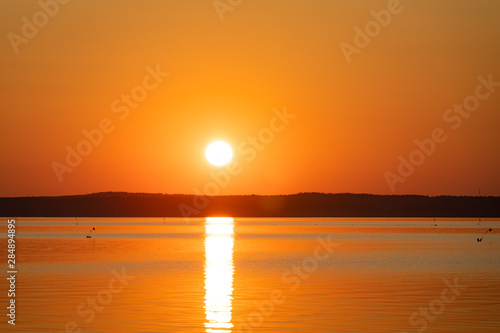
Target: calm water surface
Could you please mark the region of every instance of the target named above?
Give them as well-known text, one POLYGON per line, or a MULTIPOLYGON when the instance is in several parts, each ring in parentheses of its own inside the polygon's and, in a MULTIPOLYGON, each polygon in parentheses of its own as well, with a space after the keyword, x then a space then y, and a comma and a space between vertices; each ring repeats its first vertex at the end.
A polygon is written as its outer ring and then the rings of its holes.
MULTIPOLYGON (((500 332, 500 220, 420 219, 212 219, 177 219, 17 219, 17 318, 15 328, 7 324, 6 315, 0 325, 0 332, 324 332, 500 332), (481 243, 475 240, 492 227, 481 243), (92 238, 85 238, 93 227, 92 238)), ((0 284, 0 304, 7 304, 7 283, 3 278, 0 284)), ((7 247, 5 222, 1 235, 0 246, 6 254, 7 247)))

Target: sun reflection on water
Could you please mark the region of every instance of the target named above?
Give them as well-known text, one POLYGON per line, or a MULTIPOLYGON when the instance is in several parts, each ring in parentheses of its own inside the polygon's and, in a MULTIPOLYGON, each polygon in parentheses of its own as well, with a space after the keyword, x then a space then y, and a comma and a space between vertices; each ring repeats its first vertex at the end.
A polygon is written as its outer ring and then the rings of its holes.
POLYGON ((228 333, 232 331, 232 303, 233 281, 234 267, 233 262, 234 230, 234 222, 232 218, 222 217, 206 218, 205 257, 205 304, 206 322, 205 324, 206 332, 228 333))

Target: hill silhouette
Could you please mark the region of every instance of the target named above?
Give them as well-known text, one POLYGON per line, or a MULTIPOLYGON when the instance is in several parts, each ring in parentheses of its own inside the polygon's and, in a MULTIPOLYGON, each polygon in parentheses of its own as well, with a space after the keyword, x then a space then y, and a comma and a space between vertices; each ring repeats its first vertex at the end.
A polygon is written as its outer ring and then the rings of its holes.
POLYGON ((301 193, 289 195, 242 195, 202 197, 192 195, 104 192, 84 195, 46 197, 20 197, 0 198, 0 216, 9 217, 194 217, 217 216, 248 217, 500 217, 500 197, 445 196, 399 195, 379 195, 342 193, 338 194, 316 193, 301 193))

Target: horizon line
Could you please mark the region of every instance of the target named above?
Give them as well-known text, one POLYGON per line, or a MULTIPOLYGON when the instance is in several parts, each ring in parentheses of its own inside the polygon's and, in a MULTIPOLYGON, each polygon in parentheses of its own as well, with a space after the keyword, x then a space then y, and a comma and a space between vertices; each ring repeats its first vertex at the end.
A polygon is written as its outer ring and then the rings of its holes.
MULTIPOLYGON (((311 191, 309 192, 300 192, 285 194, 230 194, 208 195, 201 195, 207 197, 233 197, 256 196, 262 197, 283 196, 291 196, 307 194, 334 195, 360 195, 383 196, 391 196, 389 197, 404 196, 429 197, 431 198, 440 197, 479 197, 486 198, 491 197, 495 198, 500 197, 495 195, 460 195, 442 194, 438 195, 422 194, 381 194, 361 192, 362 193, 346 192, 319 192, 311 191)), ((145 192, 110 191, 103 191, 99 192, 94 192, 75 194, 51 195, 35 195, 13 196, 1 196, 0 199, 34 198, 50 198, 67 197, 88 196, 104 194, 117 194, 140 195, 154 195, 177 196, 200 196, 196 194, 178 193, 145 192)))

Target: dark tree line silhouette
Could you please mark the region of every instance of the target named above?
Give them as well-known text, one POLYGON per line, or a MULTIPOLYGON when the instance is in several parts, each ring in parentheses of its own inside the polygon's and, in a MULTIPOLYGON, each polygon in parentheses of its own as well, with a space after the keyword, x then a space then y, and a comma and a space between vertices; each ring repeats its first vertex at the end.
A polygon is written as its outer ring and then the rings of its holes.
POLYGON ((194 195, 107 192, 83 195, 48 197, 28 197, 0 198, 0 216, 11 217, 183 217, 180 206, 192 217, 217 216, 248 217, 500 217, 500 197, 482 196, 438 196, 434 197, 417 195, 383 195, 339 193, 301 193, 290 195, 274 195, 270 196, 246 195, 204 197, 205 201, 197 199, 198 205, 193 204, 194 195), (198 204, 203 201, 203 205, 198 204))

